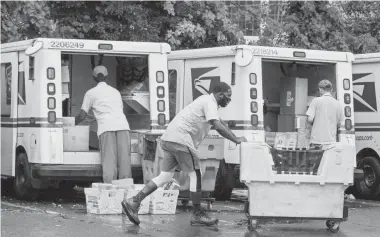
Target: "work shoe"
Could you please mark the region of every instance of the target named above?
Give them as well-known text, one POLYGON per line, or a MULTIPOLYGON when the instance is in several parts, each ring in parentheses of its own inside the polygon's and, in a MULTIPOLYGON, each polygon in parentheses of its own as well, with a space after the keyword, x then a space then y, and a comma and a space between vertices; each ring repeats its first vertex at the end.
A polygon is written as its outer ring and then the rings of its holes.
POLYGON ((140 223, 139 217, 138 216, 138 212, 140 208, 140 204, 133 201, 133 198, 130 198, 125 201, 123 201, 121 202, 123 209, 127 215, 130 221, 134 223, 135 225, 139 225, 140 223))
POLYGON ((218 224, 219 219, 209 217, 206 213, 206 212, 202 210, 195 213, 193 213, 190 221, 191 225, 204 225, 209 226, 218 224))

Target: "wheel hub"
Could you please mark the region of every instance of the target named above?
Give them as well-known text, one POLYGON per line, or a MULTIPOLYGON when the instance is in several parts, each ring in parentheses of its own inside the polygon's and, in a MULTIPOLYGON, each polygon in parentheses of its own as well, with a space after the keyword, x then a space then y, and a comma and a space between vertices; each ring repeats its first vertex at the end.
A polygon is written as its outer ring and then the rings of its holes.
POLYGON ((373 186, 376 181, 376 175, 374 169, 370 166, 368 165, 364 165, 363 169, 364 173, 364 181, 365 183, 368 188, 372 188, 373 186))
POLYGON ((25 171, 23 167, 21 166, 19 166, 18 169, 17 175, 18 179, 17 177, 16 181, 19 186, 21 186, 26 182, 25 171))

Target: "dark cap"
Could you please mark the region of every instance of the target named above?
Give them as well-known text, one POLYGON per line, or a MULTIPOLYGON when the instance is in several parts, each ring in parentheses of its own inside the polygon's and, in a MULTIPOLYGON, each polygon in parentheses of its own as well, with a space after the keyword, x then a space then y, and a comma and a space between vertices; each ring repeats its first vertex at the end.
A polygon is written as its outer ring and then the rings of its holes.
POLYGON ((231 89, 231 88, 227 83, 223 82, 219 82, 214 85, 212 93, 226 93, 230 91, 231 89))

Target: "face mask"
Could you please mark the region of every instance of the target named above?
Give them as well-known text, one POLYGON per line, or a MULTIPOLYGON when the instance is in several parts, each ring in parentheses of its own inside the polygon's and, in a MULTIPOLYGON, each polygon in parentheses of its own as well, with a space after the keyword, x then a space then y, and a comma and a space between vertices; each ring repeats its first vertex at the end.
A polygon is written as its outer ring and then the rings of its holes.
POLYGON ((231 100, 231 99, 224 95, 223 94, 223 98, 221 100, 220 98, 219 105, 222 107, 226 107, 229 103, 231 100))

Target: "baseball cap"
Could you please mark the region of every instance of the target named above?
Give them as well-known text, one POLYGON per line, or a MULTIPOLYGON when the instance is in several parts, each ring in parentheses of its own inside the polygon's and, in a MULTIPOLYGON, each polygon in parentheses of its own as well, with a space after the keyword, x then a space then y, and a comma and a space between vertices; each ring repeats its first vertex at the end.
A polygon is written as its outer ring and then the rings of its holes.
POLYGON ((213 93, 226 93, 230 91, 231 89, 231 88, 227 83, 223 82, 219 82, 215 84, 213 89, 213 93))
POLYGON ((332 88, 332 83, 328 80, 325 79, 323 80, 318 83, 318 87, 321 88, 332 88))
POLYGON ((98 65, 100 66, 96 66, 93 70, 93 76, 96 77, 97 77, 98 74, 101 73, 105 76, 109 75, 108 74, 108 71, 106 67, 102 65, 98 65))

